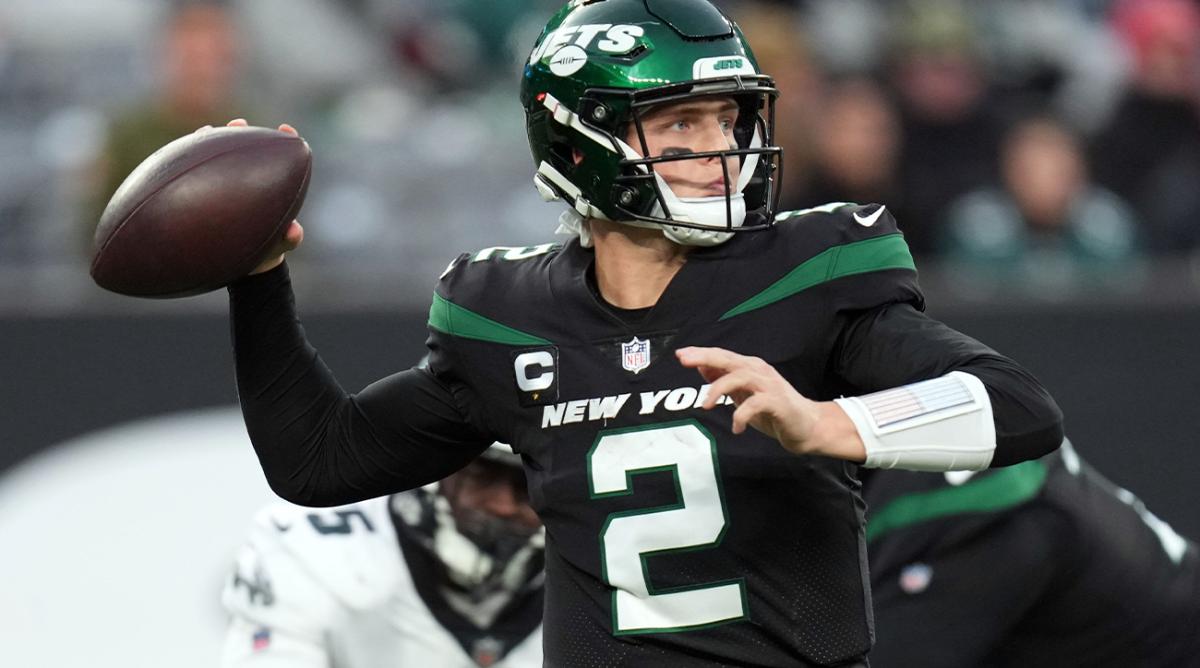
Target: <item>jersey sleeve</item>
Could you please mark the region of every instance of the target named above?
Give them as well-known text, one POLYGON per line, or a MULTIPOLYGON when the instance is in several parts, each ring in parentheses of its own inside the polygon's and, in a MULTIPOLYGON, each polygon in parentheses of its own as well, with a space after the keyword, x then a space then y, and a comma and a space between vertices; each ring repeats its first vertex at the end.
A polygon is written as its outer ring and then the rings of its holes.
POLYGON ((916 267, 897 221, 883 205, 833 204, 779 215, 780 225, 796 225, 797 232, 787 237, 795 242, 816 243, 819 250, 793 274, 808 274, 819 283, 830 312, 836 314, 836 336, 830 358, 831 371, 843 396, 881 391, 959 371, 975 375, 984 385, 991 403, 996 434, 996 447, 991 466, 1004 466, 1041 456, 1057 448, 1063 439, 1061 411, 1044 387, 1027 370, 985 345, 923 314, 925 301, 918 284, 916 267))
POLYGON ((779 282, 780 289, 789 284, 792 288, 813 286, 819 289, 831 312, 843 312, 867 309, 890 303, 909 303, 919 310, 924 310, 924 298, 918 283, 915 263, 896 220, 885 206, 876 204, 859 205, 844 203, 832 203, 816 208, 782 213, 777 218, 777 226, 782 231, 789 263, 798 258, 803 260, 789 275, 779 282))
POLYGON ((1058 448, 1063 438, 1062 414, 1056 402, 1033 375, 1013 361, 979 342, 918 311, 911 304, 890 304, 867 310, 848 313, 833 358, 834 374, 845 383, 844 394, 855 395, 878 391, 942 376, 952 371, 968 373, 982 380, 990 399, 995 427, 996 447, 991 466, 1004 466, 1042 456, 1058 448))
POLYGON ((331 662, 326 642, 327 632, 344 612, 343 606, 286 548, 281 538, 284 530, 292 530, 289 518, 280 525, 277 513, 267 510, 259 515, 248 542, 238 553, 233 570, 222 593, 222 603, 232 617, 224 643, 222 665, 226 668, 270 668, 287 666, 297 668, 330 668, 331 662))
POLYGON ((285 631, 262 625, 239 616, 231 618, 222 650, 221 668, 332 668, 328 654, 322 646, 310 639, 294 635, 285 631))
POLYGON ((271 488, 284 499, 301 505, 318 506, 340 505, 417 487, 442 478, 463 466, 494 441, 464 410, 462 391, 428 370, 415 368, 388 376, 356 394, 346 393, 306 339, 296 311, 286 263, 276 270, 242 279, 230 286, 232 332, 239 396, 248 432, 271 488))

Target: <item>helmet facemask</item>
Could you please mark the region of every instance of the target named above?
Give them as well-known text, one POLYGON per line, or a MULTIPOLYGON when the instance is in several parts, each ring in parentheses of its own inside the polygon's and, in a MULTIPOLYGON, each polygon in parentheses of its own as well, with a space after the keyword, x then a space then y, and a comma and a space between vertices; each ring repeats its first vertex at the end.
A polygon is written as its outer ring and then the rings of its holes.
POLYGON ((642 90, 588 89, 580 100, 580 113, 569 112, 551 97, 544 101, 557 126, 552 150, 561 169, 544 161, 538 171, 538 187, 548 199, 565 197, 579 216, 615 221, 640 227, 661 228, 668 238, 685 245, 715 245, 728 239, 734 232, 762 230, 770 226, 778 200, 782 150, 773 144, 774 105, 777 92, 768 76, 754 76, 704 80, 642 90), (729 149, 650 155, 643 118, 664 106, 727 97, 737 105, 738 111, 729 149), (677 195, 661 172, 664 165, 691 160, 717 160, 722 168, 723 194, 698 197, 677 195), (575 183, 612 184, 604 207, 588 200, 575 183))
POLYGON ((771 146, 774 106, 774 89, 746 93, 744 80, 735 78, 727 81, 709 81, 702 84, 680 86, 678 91, 668 89, 647 91, 632 102, 631 128, 637 139, 637 157, 628 157, 619 163, 621 172, 615 182, 635 193, 634 203, 624 204, 624 193, 618 193, 618 207, 633 220, 661 225, 667 238, 685 245, 714 245, 727 240, 735 231, 756 231, 769 227, 778 198, 777 182, 781 174, 781 149, 771 146), (727 149, 700 151, 663 149, 654 156, 648 144, 643 120, 647 114, 666 106, 690 101, 722 98, 732 99, 738 111, 731 133, 732 141, 727 149), (723 188, 720 194, 700 196, 679 196, 662 173, 669 165, 690 160, 714 160, 720 165, 723 188), (636 201, 651 199, 650 206, 636 207, 636 201))

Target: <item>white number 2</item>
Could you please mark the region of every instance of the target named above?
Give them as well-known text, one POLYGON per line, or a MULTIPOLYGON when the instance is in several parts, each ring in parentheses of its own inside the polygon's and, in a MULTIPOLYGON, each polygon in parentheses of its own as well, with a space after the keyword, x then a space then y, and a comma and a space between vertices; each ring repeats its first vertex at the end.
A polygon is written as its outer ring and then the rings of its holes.
POLYGON ((727 523, 713 437, 694 420, 601 434, 588 456, 592 499, 632 494, 632 477, 643 472, 671 471, 676 485, 678 502, 670 505, 611 513, 600 534, 602 566, 606 582, 614 588, 612 606, 614 635, 682 631, 746 618, 745 584, 741 579, 656 590, 646 570, 646 558, 658 554, 699 550, 718 545, 723 538, 727 523))

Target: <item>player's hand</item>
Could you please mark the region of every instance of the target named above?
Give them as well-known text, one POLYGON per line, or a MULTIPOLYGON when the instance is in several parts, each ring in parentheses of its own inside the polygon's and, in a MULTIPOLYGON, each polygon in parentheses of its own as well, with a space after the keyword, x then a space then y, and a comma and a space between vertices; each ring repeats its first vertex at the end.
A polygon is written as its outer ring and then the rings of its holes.
MULTIPOLYGON (((266 255, 264 260, 250 273, 252 275, 262 273, 278 267, 284 260, 285 254, 297 248, 303 242, 303 227, 294 219, 286 229, 284 235, 266 255)), ((248 127, 248 122, 244 119, 238 118, 227 123, 227 127, 248 127)), ((299 134, 290 124, 282 124, 278 126, 278 130, 293 135, 299 134)))
POLYGON ((682 366, 697 369, 710 388, 702 407, 707 410, 713 408, 722 396, 729 396, 737 407, 734 411, 732 429, 734 434, 741 434, 750 426, 780 442, 785 449, 796 454, 818 454, 856 461, 865 461, 865 450, 853 424, 837 404, 830 402, 817 402, 803 396, 771 365, 759 358, 742 355, 717 347, 687 347, 675 351, 682 366))

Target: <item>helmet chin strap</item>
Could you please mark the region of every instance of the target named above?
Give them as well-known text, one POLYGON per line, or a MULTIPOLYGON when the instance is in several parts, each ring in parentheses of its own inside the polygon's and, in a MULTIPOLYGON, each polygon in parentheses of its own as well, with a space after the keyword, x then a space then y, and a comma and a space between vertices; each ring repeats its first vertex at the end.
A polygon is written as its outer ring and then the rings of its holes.
MULTIPOLYGON (((746 207, 743 194, 739 191, 728 196, 724 195, 682 198, 677 197, 663 178, 656 174, 656 179, 672 220, 723 229, 740 226, 745 219, 746 207)), ((723 243, 732 237, 732 233, 681 226, 662 225, 663 235, 679 244, 693 246, 713 246, 723 243)), ((655 207, 653 215, 663 217, 665 212, 660 202, 655 207)))
MULTIPOLYGON (((663 178, 656 172, 655 177, 672 220, 721 229, 743 225, 746 215, 746 206, 743 193, 757 167, 759 156, 753 153, 746 159, 739 174, 734 192, 727 197, 723 195, 703 197, 678 197, 663 178)), ((679 244, 693 246, 714 246, 728 241, 733 233, 682 226, 662 225, 663 235, 679 244)), ((653 216, 664 217, 664 213, 661 201, 654 207, 653 216)), ((757 131, 751 143, 752 147, 762 146, 757 131)))

